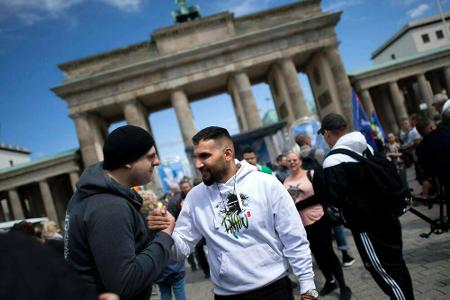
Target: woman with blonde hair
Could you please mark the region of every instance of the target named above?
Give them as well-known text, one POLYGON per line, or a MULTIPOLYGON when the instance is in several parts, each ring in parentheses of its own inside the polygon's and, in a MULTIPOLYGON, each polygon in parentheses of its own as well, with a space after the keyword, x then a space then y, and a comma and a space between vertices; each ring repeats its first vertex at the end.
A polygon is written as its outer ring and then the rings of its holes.
POLYGON ((302 159, 298 153, 290 153, 287 155, 288 165, 291 175, 285 179, 284 184, 293 199, 307 234, 307 238, 310 243, 310 248, 319 268, 327 281, 320 292, 320 296, 324 296, 330 293, 336 288, 340 287, 340 300, 347 300, 351 298, 351 289, 346 285, 341 265, 333 249, 332 243, 331 226, 325 214, 321 199, 321 191, 318 187, 316 192, 313 186, 313 176, 318 181, 320 175, 311 170, 306 170, 302 168, 302 159))
POLYGON ((58 225, 53 221, 46 221, 43 225, 42 229, 42 233, 41 237, 45 240, 53 239, 56 240, 62 240, 63 238, 61 234, 60 233, 61 231, 58 225))

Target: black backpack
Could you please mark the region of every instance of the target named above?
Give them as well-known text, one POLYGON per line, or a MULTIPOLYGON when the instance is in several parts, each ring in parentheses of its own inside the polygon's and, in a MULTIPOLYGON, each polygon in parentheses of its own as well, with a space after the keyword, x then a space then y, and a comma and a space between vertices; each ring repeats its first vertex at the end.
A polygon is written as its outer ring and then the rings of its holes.
POLYGON ((363 167, 364 176, 363 181, 367 184, 363 187, 367 189, 367 199, 372 202, 366 206, 374 209, 373 214, 385 214, 397 217, 401 216, 410 208, 412 199, 410 191, 408 187, 404 185, 399 174, 394 164, 380 153, 372 154, 367 148, 363 156, 346 149, 334 149, 327 155, 340 154, 344 154, 349 156, 360 162, 363 167))

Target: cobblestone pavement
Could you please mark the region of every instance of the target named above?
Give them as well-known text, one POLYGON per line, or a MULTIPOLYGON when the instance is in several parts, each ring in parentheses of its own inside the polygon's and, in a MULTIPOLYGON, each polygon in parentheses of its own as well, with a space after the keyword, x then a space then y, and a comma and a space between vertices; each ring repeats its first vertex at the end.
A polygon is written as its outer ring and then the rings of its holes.
MULTIPOLYGON (((450 299, 450 232, 444 233, 440 235, 432 235, 426 239, 419 236, 422 233, 429 231, 429 225, 411 213, 408 213, 401 217, 401 221, 403 228, 404 256, 413 280, 413 284, 416 300, 439 300, 450 299)), ((344 268, 344 273, 347 283, 353 292, 353 299, 385 299, 387 298, 373 281, 370 275, 364 268, 354 245, 350 232, 346 230, 347 236, 351 251, 356 260, 355 264, 349 268, 344 268)), ((211 282, 203 277, 203 273, 200 271, 193 272, 187 267, 186 287, 189 299, 194 300, 208 300, 213 299, 212 286, 211 282)), ((426 214, 434 218, 438 216, 438 207, 434 206, 431 210, 424 206, 417 206, 416 208, 426 214)), ((315 267, 316 281, 316 285, 319 290, 324 283, 324 279, 319 270, 315 267)), ((339 295, 337 291, 321 298, 325 300, 338 299, 339 295)), ((416 193, 418 189, 416 184, 412 184, 416 193)), ((335 253, 339 254, 337 248, 335 253)), ((408 174, 410 179, 412 175, 408 174)))

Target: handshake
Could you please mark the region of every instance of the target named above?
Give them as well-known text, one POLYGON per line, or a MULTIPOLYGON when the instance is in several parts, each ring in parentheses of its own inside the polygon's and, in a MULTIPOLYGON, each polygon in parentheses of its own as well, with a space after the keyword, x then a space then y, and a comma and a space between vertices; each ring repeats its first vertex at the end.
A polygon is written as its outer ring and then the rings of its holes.
POLYGON ((169 213, 165 207, 161 207, 163 208, 156 208, 148 213, 147 221, 148 227, 151 230, 156 231, 160 230, 166 233, 171 236, 173 232, 175 225, 175 218, 169 213))

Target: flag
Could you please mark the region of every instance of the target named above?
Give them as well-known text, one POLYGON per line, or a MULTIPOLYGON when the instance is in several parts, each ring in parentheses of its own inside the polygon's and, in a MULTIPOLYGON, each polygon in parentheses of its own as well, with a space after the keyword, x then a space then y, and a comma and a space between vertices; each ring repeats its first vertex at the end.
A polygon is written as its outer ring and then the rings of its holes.
POLYGON ((386 141, 386 136, 384 132, 377 116, 376 112, 373 112, 370 121, 372 129, 372 133, 373 131, 379 139, 383 141, 386 141))
POLYGON ((373 129, 372 125, 371 120, 369 120, 365 112, 358 96, 352 88, 352 93, 353 115, 353 121, 355 130, 360 131, 365 137, 367 142, 373 149, 378 150, 375 140, 376 136, 374 135, 376 128, 373 129))

